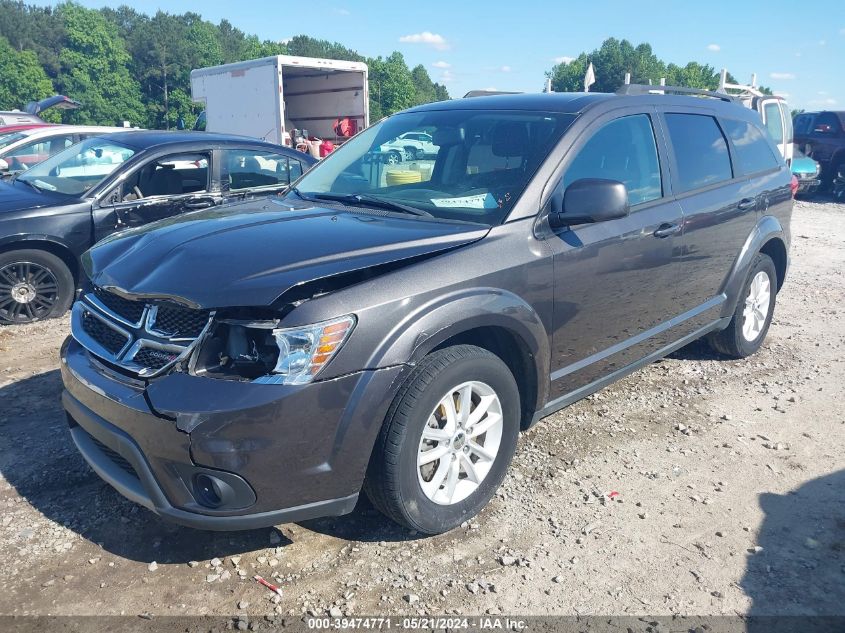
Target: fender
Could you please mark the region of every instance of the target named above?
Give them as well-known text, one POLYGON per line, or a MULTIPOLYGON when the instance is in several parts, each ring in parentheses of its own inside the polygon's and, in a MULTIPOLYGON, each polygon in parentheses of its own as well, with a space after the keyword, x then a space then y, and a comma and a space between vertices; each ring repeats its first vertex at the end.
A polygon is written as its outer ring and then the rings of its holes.
POLYGON ((54 235, 39 233, 20 233, 16 234, 0 236, 0 251, 10 250, 7 247, 25 242, 31 244, 35 243, 36 248, 38 243, 45 243, 66 251, 74 256, 78 258, 81 252, 84 252, 85 249, 83 245, 82 251, 79 250, 78 245, 74 245, 61 238, 54 235))
POLYGON ((721 317, 731 317, 735 311, 739 296, 748 273, 749 268, 753 259, 766 243, 773 238, 777 238, 784 242, 788 249, 789 240, 780 221, 774 215, 764 215, 758 222, 748 236, 723 286, 722 291, 725 295, 726 299, 721 317))
POLYGON ((550 365, 550 352, 548 334, 539 316, 531 306, 512 292, 492 287, 478 287, 459 290, 439 297, 419 306, 393 327, 370 358, 367 366, 375 368, 404 364, 415 364, 431 351, 452 337, 471 330, 483 327, 498 327, 506 330, 517 338, 525 347, 532 358, 538 392, 536 401, 540 407, 548 397, 550 365))

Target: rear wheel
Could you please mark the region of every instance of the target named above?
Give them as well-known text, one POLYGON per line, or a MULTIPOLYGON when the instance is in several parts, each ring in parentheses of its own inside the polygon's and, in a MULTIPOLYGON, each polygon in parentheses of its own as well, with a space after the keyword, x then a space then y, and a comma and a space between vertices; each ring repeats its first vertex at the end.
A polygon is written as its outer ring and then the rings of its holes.
POLYGON ((66 312, 72 302, 74 290, 74 282, 72 274, 64 262, 56 256, 44 251, 27 249, 8 252, 0 254, 0 324, 13 324, 26 323, 62 315, 66 312))
POLYGON ((402 162, 402 155, 397 151, 393 150, 388 153, 387 158, 387 164, 397 164, 402 162))
POLYGON ((421 362, 395 399, 380 434, 373 454, 365 483, 365 491, 375 506, 397 523, 427 534, 441 533, 454 528, 477 514, 487 503, 502 481, 515 449, 519 428, 519 394, 513 375, 501 359, 486 350, 462 344, 435 352, 421 362))
POLYGON ((776 268, 770 257, 762 253, 758 253, 752 264, 734 314, 727 328, 710 336, 709 341, 712 347, 722 353, 735 358, 744 358, 756 352, 763 343, 771 322, 776 300, 777 278, 776 268))

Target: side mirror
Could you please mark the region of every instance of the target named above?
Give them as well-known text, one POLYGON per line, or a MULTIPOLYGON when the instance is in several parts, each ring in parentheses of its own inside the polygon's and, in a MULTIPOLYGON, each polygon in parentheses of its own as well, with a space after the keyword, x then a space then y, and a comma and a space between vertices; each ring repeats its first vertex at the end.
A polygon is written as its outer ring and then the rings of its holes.
POLYGON ((549 218, 549 222, 553 228, 585 223, 596 223, 627 216, 629 212, 629 204, 627 191, 623 183, 613 180, 593 178, 584 178, 571 183, 566 189, 562 197, 562 208, 555 208, 554 200, 549 218))
POLYGON ((10 167, 8 162, 4 159, 0 159, 0 172, 4 172, 9 171, 10 167))

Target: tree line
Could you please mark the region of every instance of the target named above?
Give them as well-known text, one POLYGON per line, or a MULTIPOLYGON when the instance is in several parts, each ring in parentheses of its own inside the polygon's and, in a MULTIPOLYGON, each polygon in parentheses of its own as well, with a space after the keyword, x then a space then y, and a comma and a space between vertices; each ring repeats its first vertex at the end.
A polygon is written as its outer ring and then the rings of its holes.
POLYGON ((338 43, 300 35, 284 42, 265 40, 243 32, 224 19, 217 25, 190 11, 180 15, 159 11, 152 17, 127 6, 94 10, 69 1, 52 8, 30 5, 18 0, 0 0, 0 110, 22 108, 26 103, 59 93, 82 102, 79 110, 47 111, 43 117, 54 122, 113 125, 123 121, 146 128, 174 128, 180 120, 191 126, 202 107, 190 99, 190 73, 192 69, 282 54, 366 62, 368 66, 371 120, 412 106, 450 98, 446 87, 433 81, 422 64, 410 69, 399 51, 385 57, 367 58, 338 43))
MULTIPOLYGON (((553 91, 561 92, 581 91, 589 63, 593 63, 596 82, 589 89, 594 92, 614 92, 623 85, 626 73, 631 73, 631 83, 659 85, 661 79, 665 79, 666 85, 711 90, 718 89, 721 71, 709 65, 691 61, 683 66, 665 62, 657 57, 648 43, 642 43, 636 46, 624 39, 620 40, 612 37, 605 40, 600 47, 590 52, 582 52, 578 57, 555 65, 547 74, 551 81, 553 91)), ((730 83, 739 83, 729 72, 726 79, 730 83)), ((763 92, 771 95, 771 90, 764 86, 757 86, 763 92)))

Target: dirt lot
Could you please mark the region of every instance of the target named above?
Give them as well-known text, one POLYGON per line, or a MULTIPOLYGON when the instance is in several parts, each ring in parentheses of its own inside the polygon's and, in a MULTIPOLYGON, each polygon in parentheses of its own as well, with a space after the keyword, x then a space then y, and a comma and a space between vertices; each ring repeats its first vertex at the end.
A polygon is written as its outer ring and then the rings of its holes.
POLYGON ((490 507, 469 525, 440 537, 422 538, 393 526, 363 502, 351 516, 236 534, 204 533, 169 525, 120 497, 87 467, 72 445, 61 410, 57 350, 68 329, 67 319, 0 331, 0 614, 317 614, 478 613, 565 614, 845 614, 845 345, 845 205, 797 203, 793 223, 793 264, 764 350, 746 362, 720 359, 698 343, 551 417, 523 436, 512 470, 490 507), (284 587, 284 597, 274 604, 271 593, 250 580, 256 572, 284 587))

